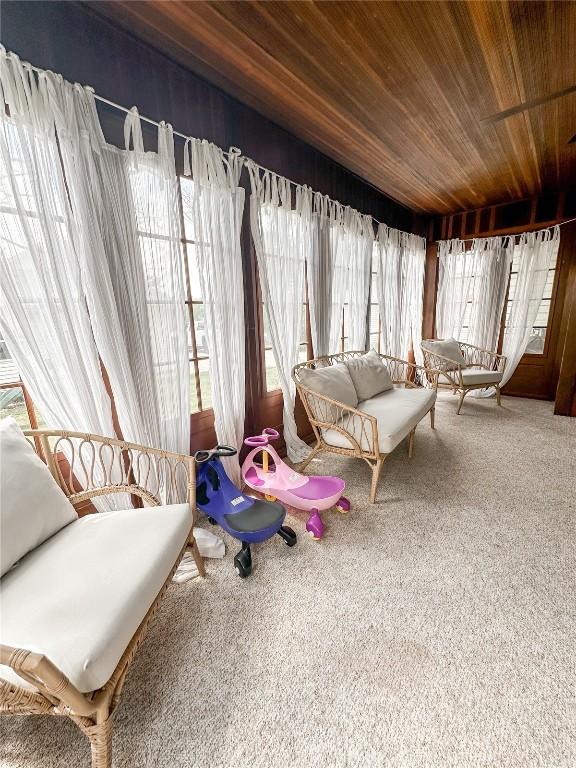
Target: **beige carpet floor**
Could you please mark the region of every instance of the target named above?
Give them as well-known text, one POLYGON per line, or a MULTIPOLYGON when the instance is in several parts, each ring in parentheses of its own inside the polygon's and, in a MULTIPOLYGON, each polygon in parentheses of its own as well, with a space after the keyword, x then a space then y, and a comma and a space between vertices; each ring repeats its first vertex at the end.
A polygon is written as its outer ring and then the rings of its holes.
MULTIPOLYGON (((425 422, 417 429, 415 457, 409 462, 404 444, 385 463, 377 505, 368 505, 369 469, 359 461, 328 457, 313 464, 310 471, 341 474, 346 480, 353 507, 349 515, 327 512, 328 533, 321 543, 312 542, 304 533, 304 516, 292 522, 300 537, 297 547, 289 549, 278 539, 255 548, 253 576, 242 582, 231 567, 236 544, 227 538, 228 553, 224 561, 208 561, 208 578, 171 588, 131 671, 115 721, 115 768, 239 768, 453 768, 570 768, 576 765, 576 659, 575 550, 576 420, 552 416, 552 404, 505 397, 502 410, 492 401, 467 399, 461 417, 455 415, 456 399, 446 394, 438 405, 436 432, 425 422)), ((1 768, 88 768, 88 744, 73 724, 57 718, 1 718, 1 768)))

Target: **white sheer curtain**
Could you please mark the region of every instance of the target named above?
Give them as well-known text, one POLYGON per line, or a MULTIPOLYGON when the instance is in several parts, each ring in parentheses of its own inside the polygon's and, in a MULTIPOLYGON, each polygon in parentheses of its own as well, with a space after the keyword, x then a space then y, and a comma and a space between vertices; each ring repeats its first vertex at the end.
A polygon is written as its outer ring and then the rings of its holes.
MULTIPOLYGON (((181 232, 172 130, 163 122, 158 129, 158 152, 145 152, 138 112, 135 108, 127 115, 125 129, 126 149, 122 150, 105 143, 91 90, 74 86, 49 73, 51 81, 51 105, 57 118, 58 135, 72 204, 80 235, 84 287, 95 339, 110 380, 122 433, 126 439, 188 454, 190 417, 188 360, 183 259, 181 251, 181 232)), ((178 495, 186 493, 183 486, 178 495)))
POLYGON ((510 380, 526 350, 543 296, 549 269, 555 265, 560 241, 560 227, 556 227, 532 233, 525 233, 520 236, 520 241, 516 246, 519 266, 515 293, 506 324, 502 352, 507 358, 506 370, 502 382, 502 387, 510 380))
POLYGON ((473 294, 473 286, 475 259, 474 251, 466 250, 464 242, 458 239, 440 241, 438 245, 438 283, 436 317, 436 331, 438 338, 444 338, 453 337, 460 340, 467 341, 463 337, 463 331, 473 294))
MULTIPOLYGON (((240 243, 240 234, 244 204, 244 189, 238 186, 243 161, 238 151, 231 150, 227 157, 218 147, 205 141, 189 139, 185 149, 185 172, 193 178, 182 183, 182 196, 184 219, 191 227, 196 245, 194 254, 189 253, 188 258, 196 258, 205 313, 212 397, 217 438, 220 443, 241 447, 243 441, 245 406, 245 334, 243 276, 240 243)), ((224 460, 228 473, 235 482, 240 482, 240 469, 238 455, 224 460)))
POLYGON ((424 276, 426 253, 426 242, 424 238, 389 228, 384 224, 379 224, 376 245, 377 262, 376 279, 382 333, 383 353, 396 357, 406 359, 412 347, 417 361, 421 363, 421 352, 420 345, 422 333, 424 276))
POLYGON ((513 238, 494 237, 475 239, 468 250, 462 240, 440 241, 439 246, 439 278, 436 323, 438 338, 453 337, 457 339, 492 351, 496 351, 507 289, 513 252, 513 238))
POLYGON ((487 350, 496 351, 500 332, 502 315, 506 299, 513 254, 514 238, 493 237, 495 238, 481 238, 473 240, 472 249, 476 259, 473 300, 470 317, 469 343, 487 350))
POLYGON ((349 263, 348 315, 349 319, 348 340, 348 348, 352 350, 366 350, 368 338, 368 311, 374 231, 371 217, 360 213, 347 207, 344 214, 344 241, 343 245, 345 257, 349 263))
POLYGON ((340 351, 340 342, 342 323, 342 313, 349 286, 349 276, 350 264, 345 247, 344 207, 326 196, 314 193, 314 207, 318 228, 318 238, 307 261, 307 280, 312 342, 315 356, 329 355, 340 351))
MULTIPOLYGON (((2 107, 0 114, 0 327, 23 380, 44 420, 52 428, 83 431, 114 436, 110 399, 104 387, 98 354, 83 293, 79 232, 70 207, 56 139, 53 115, 48 105, 49 82, 43 73, 37 78, 30 66, 0 49, 0 82, 3 99, 9 109, 10 117, 2 107)), ((99 508, 121 507, 125 499, 119 495, 98 500, 99 508)))
POLYGON ((308 455, 310 448, 298 437, 294 417, 295 387, 290 371, 297 362, 300 337, 304 295, 305 261, 312 256, 317 236, 317 230, 312 211, 312 192, 309 188, 296 186, 292 197, 291 182, 267 171, 261 174, 257 164, 247 160, 252 186, 251 205, 251 227, 258 264, 261 290, 267 316, 270 335, 284 401, 284 436, 290 460, 297 462, 301 461, 308 455))

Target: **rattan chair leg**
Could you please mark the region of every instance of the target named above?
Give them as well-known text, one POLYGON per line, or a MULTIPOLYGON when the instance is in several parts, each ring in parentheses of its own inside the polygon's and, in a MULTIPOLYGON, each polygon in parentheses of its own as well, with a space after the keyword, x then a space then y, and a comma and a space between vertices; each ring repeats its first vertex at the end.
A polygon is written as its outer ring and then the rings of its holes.
POLYGON ((431 428, 434 429, 435 429, 435 407, 433 407, 430 411, 430 420, 431 428))
POLYGON ((112 718, 109 717, 101 723, 83 729, 89 739, 91 747, 92 763, 92 768, 112 768, 112 718))
POLYGON ((194 537, 190 540, 191 549, 194 559, 197 568, 200 576, 204 577, 206 573, 205 568, 203 557, 201 555, 194 537))
POLYGON ((414 444, 415 428, 409 433, 409 437, 408 454, 409 458, 412 458, 413 454, 414 444))
POLYGON ((501 397, 500 384, 496 385, 496 394, 497 402, 498 406, 501 406, 501 397))
POLYGON ((377 488, 380 474, 382 466, 384 459, 378 458, 372 468, 372 478, 370 498, 370 503, 374 503, 376 498, 377 488))
POLYGON ((302 472, 309 464, 322 449, 318 443, 312 450, 306 459, 298 465, 298 472, 302 472))
POLYGON ((466 392, 466 390, 462 390, 460 394, 459 402, 457 410, 457 415, 459 415, 463 402, 466 392))

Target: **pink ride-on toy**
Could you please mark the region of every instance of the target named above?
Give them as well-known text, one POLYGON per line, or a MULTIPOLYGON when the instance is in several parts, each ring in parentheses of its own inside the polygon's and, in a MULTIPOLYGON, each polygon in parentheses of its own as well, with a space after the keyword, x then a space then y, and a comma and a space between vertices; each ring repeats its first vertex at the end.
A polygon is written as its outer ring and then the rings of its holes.
POLYGON ((342 479, 332 476, 305 476, 288 467, 280 458, 269 442, 279 438, 279 433, 275 429, 265 428, 261 435, 246 438, 243 443, 252 448, 242 466, 243 479, 247 486, 264 495, 269 500, 279 500, 284 504, 297 509, 305 510, 311 513, 305 528, 312 534, 315 540, 321 539, 324 532, 324 524, 319 512, 335 506, 342 512, 350 511, 350 501, 342 495, 346 485, 342 479), (256 457, 261 452, 261 463, 256 461, 256 457), (269 457, 275 465, 270 467, 269 457))

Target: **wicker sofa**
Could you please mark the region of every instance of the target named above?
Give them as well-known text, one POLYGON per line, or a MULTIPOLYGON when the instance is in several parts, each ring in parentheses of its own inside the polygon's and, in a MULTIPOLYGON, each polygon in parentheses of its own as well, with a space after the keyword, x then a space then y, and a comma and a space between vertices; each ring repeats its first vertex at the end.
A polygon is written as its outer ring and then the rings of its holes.
POLYGON ((383 462, 402 440, 409 438, 408 455, 412 456, 415 430, 419 422, 429 413, 432 428, 434 428, 437 372, 427 370, 423 367, 407 361, 381 354, 379 358, 388 371, 393 387, 360 402, 354 407, 321 394, 305 385, 303 371, 310 369, 321 369, 365 356, 365 351, 351 351, 313 359, 295 366, 292 375, 314 432, 317 444, 300 468, 304 469, 318 453, 325 452, 360 458, 372 468, 370 502, 374 503, 383 462))
POLYGON ((90 434, 41 430, 21 432, 12 419, 0 423, 3 459, 2 496, 3 545, 2 554, 0 652, 0 712, 12 714, 43 714, 70 717, 90 740, 93 768, 111 768, 112 720, 131 661, 186 548, 191 547, 200 575, 205 570, 193 536, 195 496, 195 470, 193 458, 90 434), (92 502, 108 494, 125 494, 114 498, 130 507, 130 496, 142 499, 141 508, 96 512, 92 502), (10 552, 23 530, 37 538, 27 550, 10 552), (19 495, 18 473, 25 471, 28 481, 19 495), (63 451, 71 468, 63 473, 58 455, 63 451), (188 502, 160 504, 160 496, 172 503, 184 492, 188 502), (92 512, 78 517, 75 510, 81 504, 92 512), (54 517, 60 515, 54 530, 54 517))
POLYGON ((438 388, 452 390, 453 394, 460 393, 457 414, 459 416, 465 396, 469 391, 494 387, 498 405, 501 405, 500 384, 504 374, 507 358, 504 356, 479 347, 452 339, 442 340, 434 340, 430 339, 422 341, 421 348, 424 358, 425 368, 439 372, 438 379, 438 388), (454 346, 454 352, 449 351, 454 346), (442 354, 446 349, 448 354, 442 354))

